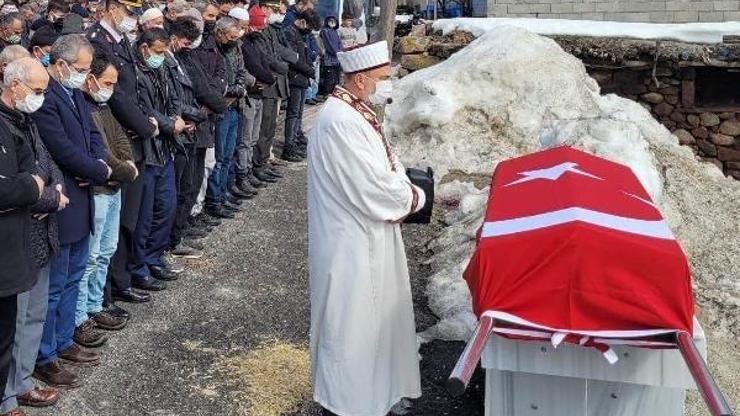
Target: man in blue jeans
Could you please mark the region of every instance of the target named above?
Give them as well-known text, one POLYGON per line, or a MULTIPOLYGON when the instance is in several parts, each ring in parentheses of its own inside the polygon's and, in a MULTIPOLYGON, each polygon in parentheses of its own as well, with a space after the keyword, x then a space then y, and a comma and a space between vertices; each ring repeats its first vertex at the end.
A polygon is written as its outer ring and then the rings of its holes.
POLYGON ((81 35, 66 35, 59 38, 52 46, 48 72, 51 78, 42 107, 31 115, 43 141, 52 157, 62 171, 64 178, 64 187, 72 208, 60 211, 57 216, 58 221, 60 249, 50 262, 49 299, 46 320, 36 364, 35 377, 53 386, 79 386, 80 380, 73 377, 63 377, 68 371, 61 366, 59 359, 84 364, 93 364, 99 361, 98 354, 82 350, 73 340, 76 305, 80 280, 84 273, 89 251, 89 239, 93 225, 94 204, 91 185, 101 185, 106 182, 112 171, 105 161, 107 154, 104 143, 92 120, 89 108, 79 89, 90 69, 94 51, 89 42, 81 35))
POLYGON ((208 180, 208 186, 206 196, 206 213, 216 218, 234 218, 234 212, 238 211, 238 206, 228 199, 228 176, 237 142, 239 127, 239 114, 246 92, 247 72, 245 68, 239 42, 241 35, 238 21, 231 17, 223 17, 216 22, 215 30, 215 37, 224 60, 226 71, 227 88, 225 93, 228 109, 224 112, 223 117, 216 125, 215 144, 215 150, 216 164, 208 180))

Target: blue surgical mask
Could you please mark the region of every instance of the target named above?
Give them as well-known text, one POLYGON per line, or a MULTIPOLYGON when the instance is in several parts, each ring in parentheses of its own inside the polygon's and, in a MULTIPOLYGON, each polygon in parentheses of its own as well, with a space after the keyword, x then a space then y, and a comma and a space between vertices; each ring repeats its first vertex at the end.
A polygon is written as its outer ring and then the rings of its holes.
POLYGON ((165 55, 159 55, 151 54, 146 60, 146 65, 153 69, 157 69, 160 68, 163 63, 165 59, 165 55))
POLYGON ((50 53, 46 53, 39 59, 42 64, 44 67, 48 67, 50 63, 50 53))

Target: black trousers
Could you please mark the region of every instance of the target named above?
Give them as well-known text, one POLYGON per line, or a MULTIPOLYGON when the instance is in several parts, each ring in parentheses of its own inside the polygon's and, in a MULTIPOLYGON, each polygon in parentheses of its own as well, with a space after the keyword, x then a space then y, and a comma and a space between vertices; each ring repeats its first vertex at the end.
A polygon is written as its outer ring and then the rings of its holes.
POLYGON ((259 169, 263 168, 269 159, 270 155, 270 150, 273 144, 277 122, 278 110, 278 99, 270 98, 263 98, 263 108, 260 132, 259 138, 254 150, 253 161, 254 169, 259 169))
POLYGON ((10 366, 13 358, 12 354, 16 327, 17 301, 17 295, 14 295, 0 298, 0 391, 4 393, 10 370, 10 366))
POLYGON ((197 201, 197 197, 199 193, 202 184, 205 178, 205 165, 206 153, 209 148, 201 147, 197 147, 195 150, 195 155, 194 157, 195 161, 193 181, 193 194, 192 198, 194 206, 197 201))
POLYGON ((196 163, 195 156, 196 150, 194 146, 186 146, 184 154, 179 152, 175 155, 174 165, 175 167, 175 180, 177 196, 177 205, 175 217, 175 221, 170 234, 170 247, 173 248, 181 242, 185 232, 189 226, 188 219, 195 201, 200 184, 199 182, 196 189, 195 174, 196 163))
POLYGON ((144 183, 143 179, 146 167, 143 162, 135 164, 140 174, 135 181, 122 187, 122 201, 119 238, 117 249, 113 256, 109 265, 104 301, 106 305, 111 303, 111 293, 113 290, 118 291, 123 291, 131 289, 131 278, 126 266, 133 253, 134 241, 134 233, 138 220, 144 188, 144 183))
POLYGON ((340 66, 328 66, 322 65, 320 69, 319 95, 327 95, 331 94, 339 83, 340 82, 341 74, 340 66))

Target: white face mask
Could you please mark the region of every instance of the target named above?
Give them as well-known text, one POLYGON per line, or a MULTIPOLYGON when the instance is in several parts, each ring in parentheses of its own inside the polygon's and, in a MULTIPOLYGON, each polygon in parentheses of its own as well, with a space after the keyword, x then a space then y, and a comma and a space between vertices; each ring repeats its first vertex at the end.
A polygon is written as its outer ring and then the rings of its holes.
POLYGON ((271 24, 282 23, 284 19, 284 15, 283 15, 279 13, 272 13, 268 18, 268 23, 271 24))
POLYGON ((195 39, 187 49, 193 50, 199 47, 202 41, 202 35, 199 36, 199 37, 195 39))
POLYGON ((128 32, 134 31, 137 27, 137 21, 129 16, 125 16, 122 21, 117 24, 116 27, 121 33, 128 34, 128 32))
POLYGON ((369 98, 370 102, 375 105, 386 105, 392 97, 393 88, 391 80, 381 80, 376 83, 376 90, 369 98))
POLYGON ((91 96, 96 102, 101 103, 107 102, 113 94, 113 89, 106 89, 101 87, 97 79, 94 79, 97 87, 98 87, 98 91, 93 93, 91 91, 91 96))
POLYGON ((25 113, 30 114, 38 110, 43 104, 45 98, 43 94, 36 94, 31 92, 26 95, 23 101, 15 103, 18 110, 25 113))
POLYGON ((87 74, 79 72, 64 62, 66 68, 69 72, 69 76, 61 80, 61 84, 67 88, 72 89, 78 89, 84 84, 87 74))

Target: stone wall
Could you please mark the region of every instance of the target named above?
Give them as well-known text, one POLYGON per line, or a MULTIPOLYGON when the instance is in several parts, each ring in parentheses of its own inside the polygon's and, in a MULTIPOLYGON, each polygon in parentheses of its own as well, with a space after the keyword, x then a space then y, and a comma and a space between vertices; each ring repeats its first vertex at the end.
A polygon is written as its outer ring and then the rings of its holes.
MULTIPOLYGON (((719 99, 728 100, 726 104, 707 104, 697 100, 706 95, 700 77, 702 71, 707 69, 719 71, 717 75, 712 72, 710 78, 740 75, 740 45, 718 45, 710 46, 669 43, 661 46, 654 42, 592 38, 556 37, 556 41, 568 52, 582 59, 592 77, 598 82, 604 94, 613 93, 637 101, 652 113, 654 117, 676 135, 681 143, 692 148, 697 156, 720 167, 728 175, 740 180, 740 91, 733 93, 733 86, 740 82, 732 78, 720 79, 719 87, 706 84, 707 89, 719 90, 719 99), (705 66, 708 61, 715 66, 705 66)), ((474 40, 473 36, 465 32, 453 32, 447 35, 411 36, 397 39, 395 46, 401 65, 400 76, 439 63, 474 40)))
POLYGON ((694 0, 666 0, 662 1, 644 0, 488 0, 488 6, 487 15, 493 17, 526 17, 597 20, 637 22, 654 22, 659 23, 682 22, 710 22, 740 20, 740 1, 716 0, 712 1, 694 0))

